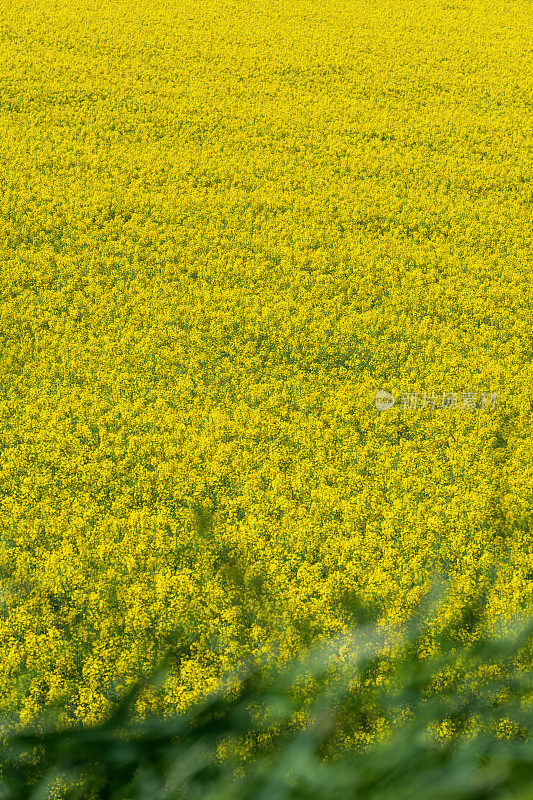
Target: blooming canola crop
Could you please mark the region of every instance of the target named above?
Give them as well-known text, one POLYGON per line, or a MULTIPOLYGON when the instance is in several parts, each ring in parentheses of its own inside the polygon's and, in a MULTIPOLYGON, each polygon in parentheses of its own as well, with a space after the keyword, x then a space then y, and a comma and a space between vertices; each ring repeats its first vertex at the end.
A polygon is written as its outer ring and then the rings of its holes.
POLYGON ((481 576, 492 576, 486 612, 490 621, 532 613, 532 510, 533 498, 531 276, 533 165, 530 2, 383 0, 242 0, 36 1, 13 0, 0 21, 0 633, 0 706, 28 720, 57 703, 67 719, 97 720, 110 709, 113 691, 134 681, 172 644, 178 655, 162 696, 145 692, 140 709, 185 707, 238 663, 276 648, 280 660, 354 622, 349 597, 381 609, 384 626, 403 621, 439 569, 452 587, 442 618, 473 592, 481 576), (435 407, 397 403, 378 411, 375 393, 436 395, 435 407), (462 405, 462 393, 498 395, 494 408, 462 405), (442 393, 459 393, 456 407, 441 406, 442 393))

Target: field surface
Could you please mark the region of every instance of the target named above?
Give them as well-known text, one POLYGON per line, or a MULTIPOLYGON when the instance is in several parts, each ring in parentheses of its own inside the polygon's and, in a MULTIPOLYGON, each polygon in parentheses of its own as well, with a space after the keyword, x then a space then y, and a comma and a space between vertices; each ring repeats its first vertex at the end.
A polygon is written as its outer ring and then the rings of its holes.
POLYGON ((529 1, 263 0, 31 1, 14 0, 0 11, 0 712, 17 711, 24 722, 57 704, 66 720, 96 721, 108 712, 114 690, 135 681, 172 642, 178 657, 163 694, 143 696, 139 709, 183 708, 237 664, 276 645, 279 660, 352 624, 359 599, 380 613, 385 627, 404 620, 438 568, 452 586, 442 620, 488 576, 492 586, 486 613, 491 622, 533 611, 532 259, 533 227, 533 10, 529 1), (373 399, 380 388, 397 398, 393 408, 379 411, 373 399))

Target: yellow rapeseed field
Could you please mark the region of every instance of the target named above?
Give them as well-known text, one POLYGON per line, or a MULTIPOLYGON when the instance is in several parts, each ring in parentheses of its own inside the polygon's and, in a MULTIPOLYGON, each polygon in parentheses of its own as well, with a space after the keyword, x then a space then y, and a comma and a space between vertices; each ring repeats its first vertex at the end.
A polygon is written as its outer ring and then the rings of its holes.
POLYGON ((273 647, 280 661, 351 624, 354 597, 381 611, 385 627, 405 620, 438 569, 450 582, 450 599, 442 606, 442 620, 486 577, 490 578, 489 622, 532 613, 533 369, 533 188, 533 10, 529 0, 209 0, 12 0, 0 12, 0 713, 16 710, 23 722, 56 705, 67 720, 95 721, 108 712, 113 692, 144 674, 171 643, 178 657, 162 694, 145 692, 138 709, 184 708, 234 666, 273 647), (395 397, 392 408, 376 408, 378 389, 395 397))

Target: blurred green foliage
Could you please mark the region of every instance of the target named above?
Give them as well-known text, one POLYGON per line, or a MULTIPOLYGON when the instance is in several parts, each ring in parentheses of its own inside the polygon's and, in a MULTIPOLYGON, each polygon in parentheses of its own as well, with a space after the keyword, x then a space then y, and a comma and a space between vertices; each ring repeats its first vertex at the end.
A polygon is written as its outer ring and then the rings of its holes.
MULTIPOLYGON (((532 686, 530 663, 533 625, 510 621, 505 636, 478 624, 483 617, 482 589, 456 618, 435 636, 431 654, 427 656, 427 643, 436 599, 429 596, 394 642, 378 623, 376 608, 364 609, 358 597, 344 597, 343 602, 355 625, 350 634, 314 648, 285 669, 274 668, 271 661, 245 666, 238 675, 229 676, 217 693, 182 715, 138 718, 134 701, 146 684, 141 681, 116 699, 113 713, 101 725, 61 727, 50 718, 23 729, 13 720, 4 720, 0 783, 1 800, 38 800, 52 797, 120 800, 344 800, 351 797, 367 800, 527 800, 533 799, 532 686), (371 744, 357 746, 357 731, 372 732, 371 744)), ((150 679, 152 686, 162 685, 175 653, 171 648, 150 679)))

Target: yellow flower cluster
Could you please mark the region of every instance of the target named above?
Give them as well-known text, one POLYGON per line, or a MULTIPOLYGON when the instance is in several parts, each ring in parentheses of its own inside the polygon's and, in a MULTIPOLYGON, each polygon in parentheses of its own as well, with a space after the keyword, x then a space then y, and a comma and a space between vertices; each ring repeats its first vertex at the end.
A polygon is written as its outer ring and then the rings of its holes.
POLYGON ((12 0, 0 23, 0 603, 0 710, 18 709, 23 721, 58 703, 66 719, 96 720, 108 711, 113 690, 136 680, 170 644, 176 648, 176 665, 162 695, 146 693, 139 708, 183 706, 214 686, 225 670, 275 645, 281 662, 315 640, 343 630, 353 621, 349 597, 383 608, 385 626, 405 619, 439 565, 454 587, 441 619, 472 593, 481 576, 493 575, 487 618, 531 613, 533 596, 532 505, 533 492, 531 278, 532 138, 531 5, 527 2, 384 0, 129 0, 12 0), (495 409, 375 408, 379 388, 399 397, 404 392, 497 392, 495 409), (216 511, 207 529, 194 524, 194 508, 216 511))

